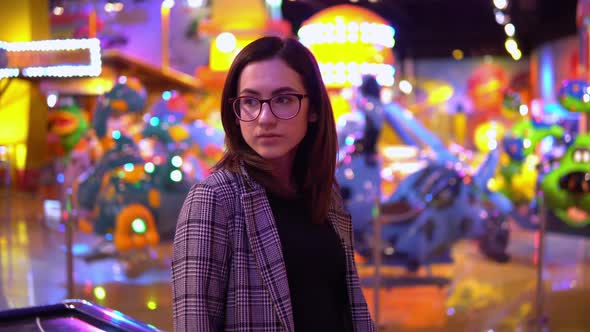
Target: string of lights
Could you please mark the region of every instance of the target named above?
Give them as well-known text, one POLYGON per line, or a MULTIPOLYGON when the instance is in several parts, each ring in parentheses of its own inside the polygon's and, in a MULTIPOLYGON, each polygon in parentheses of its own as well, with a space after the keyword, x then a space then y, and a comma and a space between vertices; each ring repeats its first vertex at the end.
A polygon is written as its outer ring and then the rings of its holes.
POLYGON ((46 40, 26 42, 6 42, 0 41, 0 49, 4 50, 8 56, 13 58, 18 63, 23 61, 32 59, 32 63, 36 63, 41 57, 50 58, 66 58, 72 63, 65 65, 29 65, 22 68, 16 67, 9 67, 0 69, 0 78, 21 76, 28 77, 92 77, 99 76, 101 72, 101 56, 100 43, 98 39, 64 39, 62 40, 46 40))
POLYGON ((509 0, 493 0, 494 10, 494 14, 496 22, 503 27, 506 35, 505 47, 507 51, 512 57, 516 61, 520 60, 522 56, 522 53, 520 49, 516 40, 516 29, 515 25, 511 22, 511 18, 508 11, 510 5, 509 0))

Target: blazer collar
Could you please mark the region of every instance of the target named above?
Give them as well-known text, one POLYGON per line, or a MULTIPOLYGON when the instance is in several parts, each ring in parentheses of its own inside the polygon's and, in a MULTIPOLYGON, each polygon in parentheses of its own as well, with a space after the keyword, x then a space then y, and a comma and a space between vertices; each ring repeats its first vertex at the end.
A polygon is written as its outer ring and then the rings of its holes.
POLYGON ((333 193, 327 216, 328 220, 335 230, 339 236, 343 244, 347 247, 352 248, 352 238, 346 234, 352 234, 352 224, 350 221, 350 216, 342 206, 340 206, 333 193))

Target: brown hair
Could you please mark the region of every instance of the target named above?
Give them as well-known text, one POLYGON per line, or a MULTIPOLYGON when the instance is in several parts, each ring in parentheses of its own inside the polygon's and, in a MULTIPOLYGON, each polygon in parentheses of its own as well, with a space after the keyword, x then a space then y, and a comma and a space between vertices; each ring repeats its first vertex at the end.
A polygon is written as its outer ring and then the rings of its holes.
POLYGON ((292 170, 299 193, 304 195, 304 200, 314 223, 323 223, 326 218, 330 203, 333 189, 336 184, 335 171, 337 152, 337 135, 334 117, 328 94, 322 79, 319 67, 313 54, 297 40, 291 38, 263 37, 247 45, 235 58, 229 70, 222 93, 221 116, 226 138, 226 150, 221 160, 215 165, 215 169, 225 168, 237 173, 240 160, 245 162, 250 175, 269 190, 277 189, 272 180, 268 163, 251 148, 247 144, 241 134, 240 128, 236 124, 237 119, 233 111, 229 99, 237 96, 238 82, 243 69, 250 63, 275 58, 279 58, 300 75, 309 100, 309 111, 317 114, 317 121, 308 123, 308 129, 297 150, 292 170))

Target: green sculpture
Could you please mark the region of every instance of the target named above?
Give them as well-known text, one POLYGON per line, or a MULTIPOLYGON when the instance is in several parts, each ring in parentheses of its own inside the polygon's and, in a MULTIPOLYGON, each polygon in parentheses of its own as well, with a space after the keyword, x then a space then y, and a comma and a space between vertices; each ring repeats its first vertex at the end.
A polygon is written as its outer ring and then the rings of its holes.
POLYGON ((504 150, 506 158, 503 158, 499 173, 501 177, 497 179, 500 185, 496 188, 516 204, 529 203, 534 199, 538 173, 536 168, 538 161, 536 154, 536 150, 541 142, 548 137, 552 137, 556 139, 560 139, 565 135, 565 131, 561 126, 555 125, 536 125, 530 120, 523 120, 516 123, 508 134, 503 139, 504 150))
POLYGON ((71 151, 73 150, 80 141, 88 128, 88 122, 84 113, 77 105, 71 104, 73 105, 61 106, 49 113, 49 131, 59 137, 60 148, 62 149, 63 156, 69 156, 71 151))
POLYGON ((580 134, 575 140, 566 152, 558 167, 554 169, 545 176, 542 183, 542 187, 545 194, 545 198, 548 209, 554 212, 555 215, 569 225, 573 227, 581 228, 590 224, 590 134, 580 134))

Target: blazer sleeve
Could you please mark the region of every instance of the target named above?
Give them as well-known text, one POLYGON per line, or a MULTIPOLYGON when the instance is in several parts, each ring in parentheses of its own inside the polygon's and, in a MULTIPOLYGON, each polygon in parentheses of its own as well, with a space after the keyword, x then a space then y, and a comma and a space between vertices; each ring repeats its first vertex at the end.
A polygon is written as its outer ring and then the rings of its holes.
POLYGON ((228 213, 220 200, 218 193, 209 186, 201 183, 194 186, 187 196, 178 217, 173 247, 172 264, 173 315, 174 331, 223 331, 229 265, 230 249, 228 230, 228 213))

